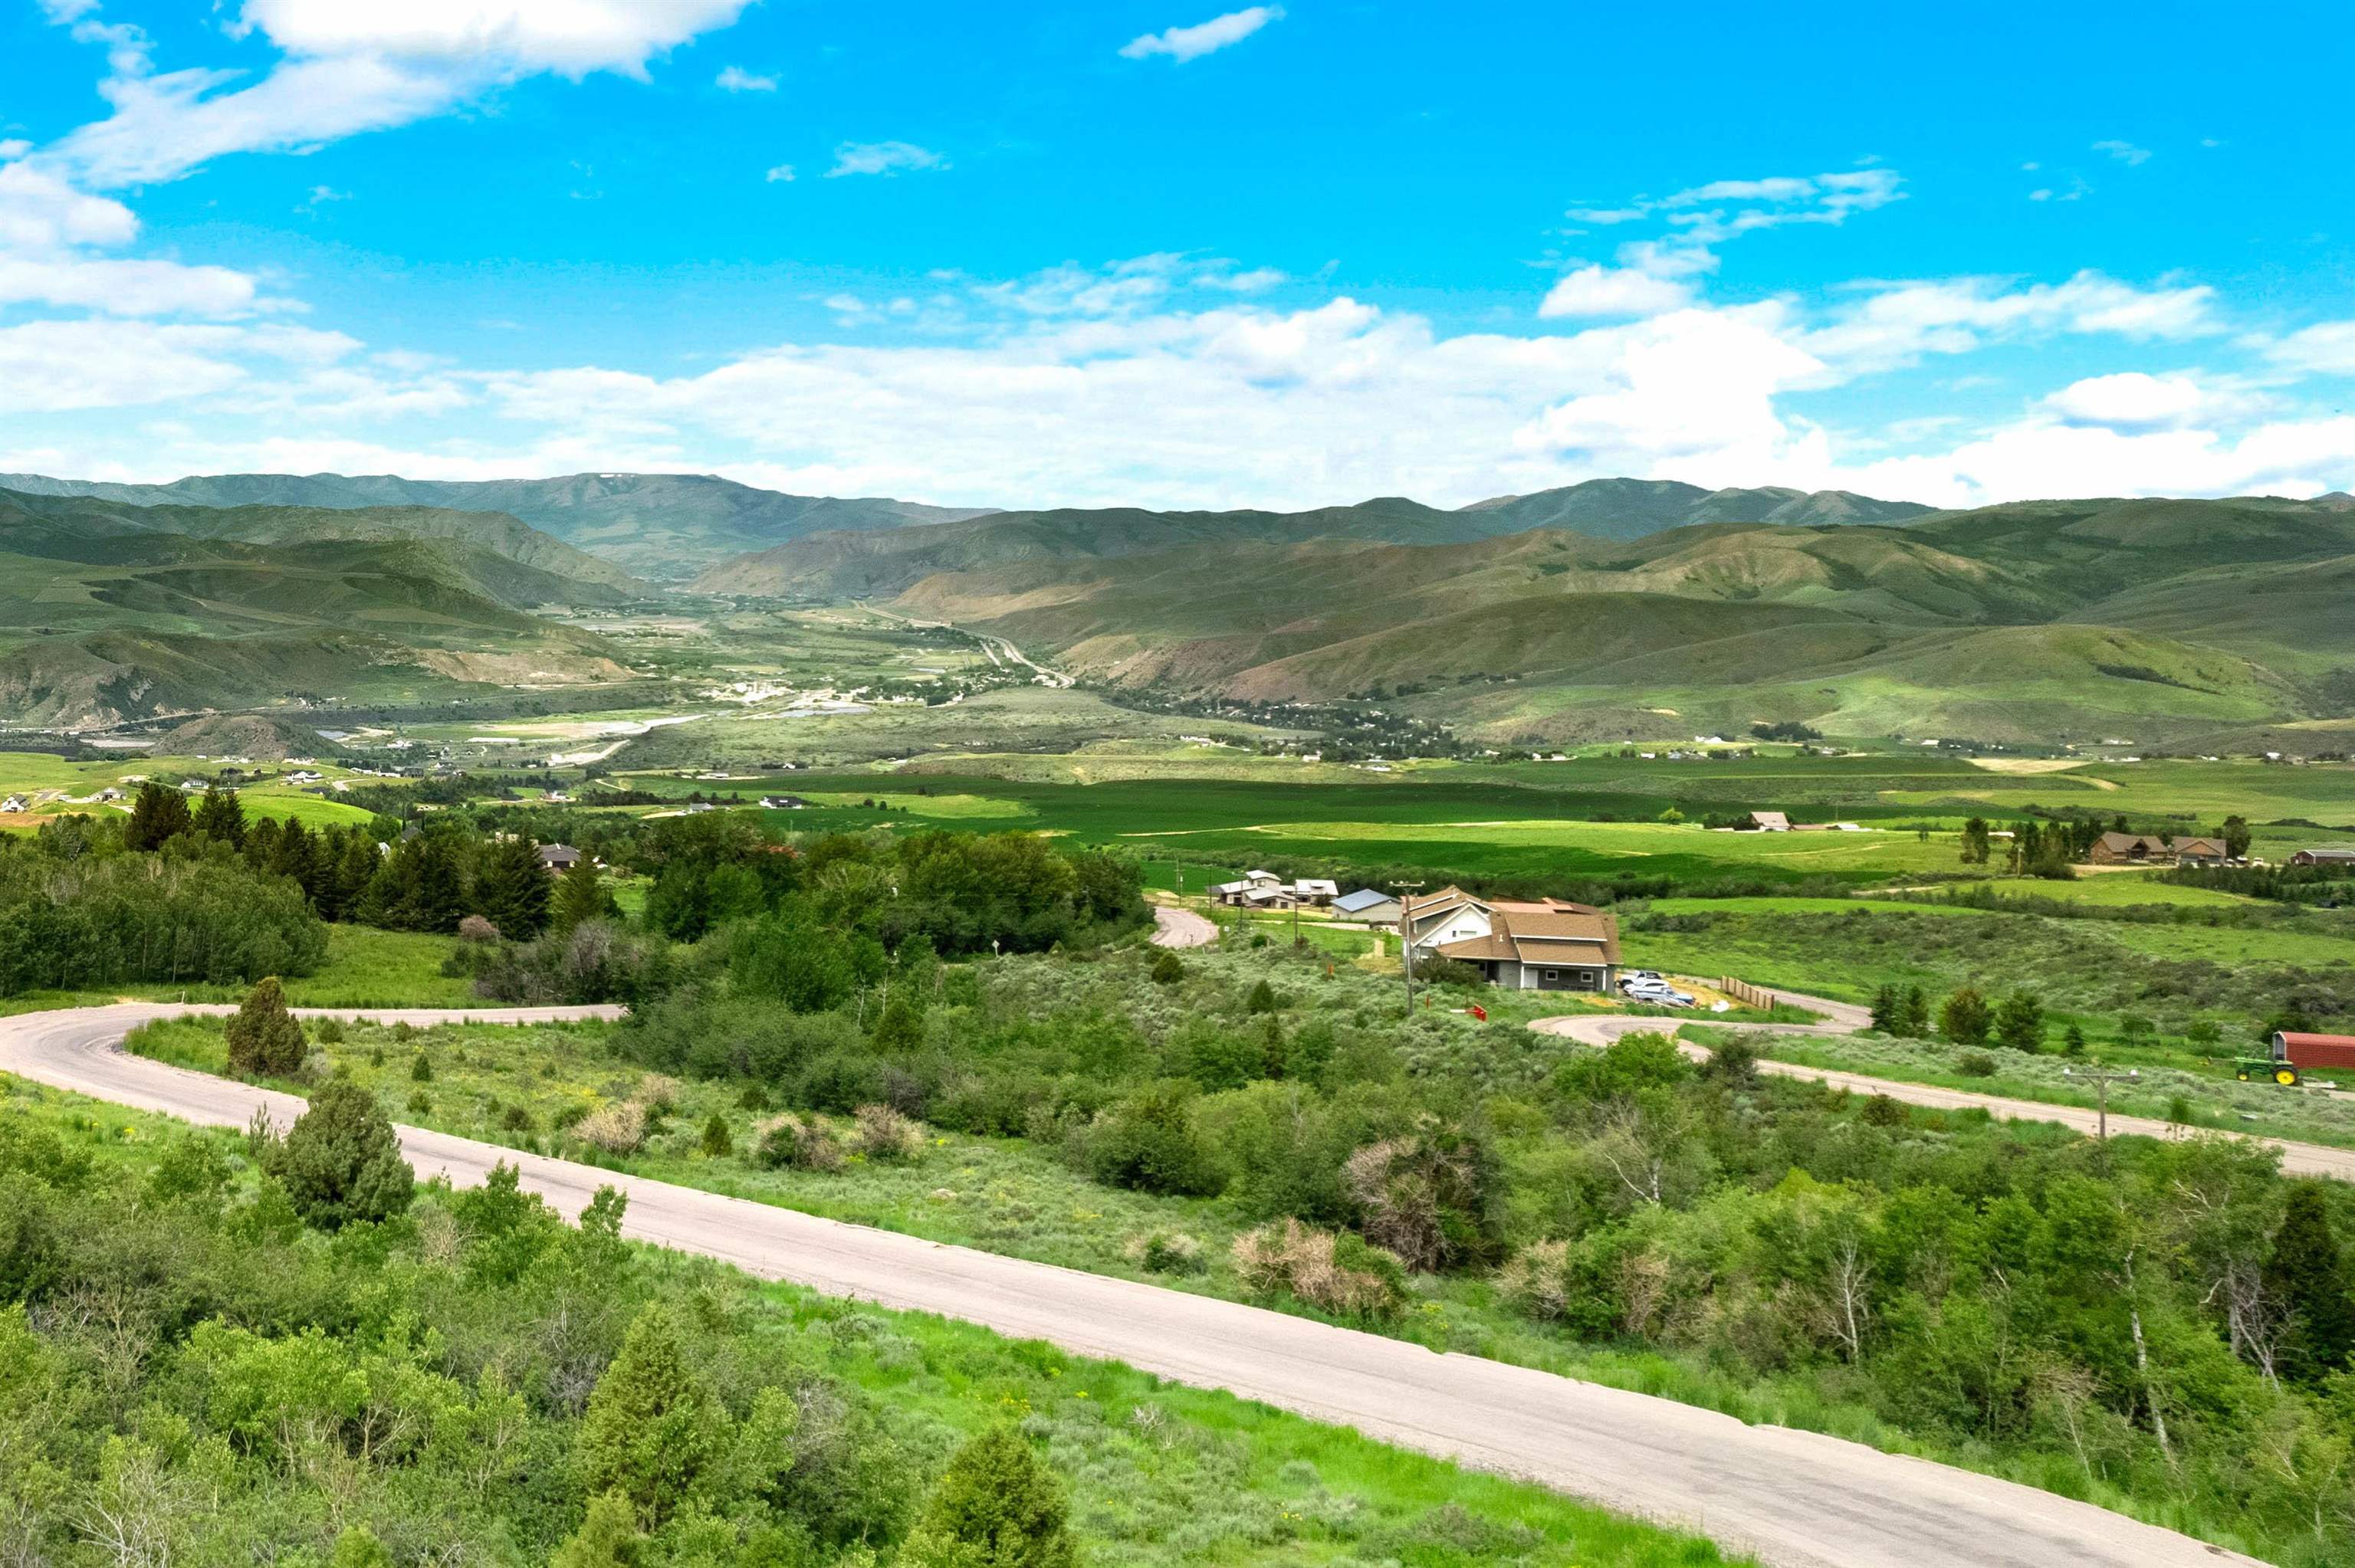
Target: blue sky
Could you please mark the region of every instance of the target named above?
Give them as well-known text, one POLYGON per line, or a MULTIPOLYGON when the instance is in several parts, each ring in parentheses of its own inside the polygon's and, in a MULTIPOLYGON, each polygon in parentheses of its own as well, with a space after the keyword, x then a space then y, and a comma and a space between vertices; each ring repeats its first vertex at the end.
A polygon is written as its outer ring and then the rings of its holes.
POLYGON ((143 480, 230 470, 387 471, 459 478, 625 468, 713 471, 785 489, 973 503, 1308 505, 1400 492, 1449 503, 1609 473, 1849 489, 1951 503, 2051 493, 2306 493, 2355 484, 2355 275, 2348 122, 2321 90, 2355 64, 2345 7, 2279 5, 2236 29, 2211 7, 2084 5, 1976 13, 1966 26, 1930 8, 1336 4, 857 6, 731 0, 229 0, 211 9, 94 0, 0 0, 0 468, 143 480))

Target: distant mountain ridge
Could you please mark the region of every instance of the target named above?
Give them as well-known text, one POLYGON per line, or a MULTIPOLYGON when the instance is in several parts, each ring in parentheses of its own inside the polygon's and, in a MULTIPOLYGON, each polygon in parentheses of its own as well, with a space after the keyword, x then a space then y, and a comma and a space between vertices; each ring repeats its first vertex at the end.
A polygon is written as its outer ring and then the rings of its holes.
POLYGON ((504 514, 651 580, 678 580, 720 560, 809 534, 957 522, 986 514, 993 509, 933 506, 883 498, 807 497, 764 490, 713 476, 687 474, 584 473, 549 478, 464 482, 319 473, 192 476, 160 485, 68 480, 28 474, 0 474, 0 489, 33 494, 81 496, 131 505, 287 506, 338 510, 408 506, 504 514))
POLYGON ((1834 492, 1805 493, 1781 487, 1710 491, 1671 481, 1606 479, 1446 510, 1399 496, 1304 511, 1155 512, 1133 507, 1004 512, 972 520, 876 532, 815 534, 722 563, 695 580, 702 591, 758 595, 859 596, 902 591, 933 572, 983 569, 1033 559, 1115 558, 1193 546, 1304 543, 1319 539, 1411 545, 1462 544, 1548 527, 1606 540, 1632 540, 1682 527, 1710 524, 1802 526, 1903 522, 1933 512, 1926 506, 1834 492))

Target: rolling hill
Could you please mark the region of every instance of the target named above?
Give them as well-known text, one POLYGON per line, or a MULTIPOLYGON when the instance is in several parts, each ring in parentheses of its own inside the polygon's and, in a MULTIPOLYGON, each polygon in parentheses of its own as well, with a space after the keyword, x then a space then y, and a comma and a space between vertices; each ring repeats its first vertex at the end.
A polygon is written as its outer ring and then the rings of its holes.
POLYGON ((1284 545, 1230 539, 1110 558, 1032 555, 986 567, 941 570, 911 585, 894 601, 903 612, 993 631, 1103 682, 1284 703, 1357 696, 1398 702, 1497 741, 1539 743, 1658 735, 1665 718, 1710 731, 1790 718, 1848 736, 1941 736, 2018 744, 2071 739, 2216 740, 2355 711, 2355 503, 2337 495, 2306 503, 2264 500, 2048 502, 1928 515, 1899 524, 1703 524, 1623 542, 1550 529, 1458 543, 1390 546, 1327 537, 1284 545))
POLYGON ((189 477, 164 484, 129 484, 0 473, 0 488, 44 495, 81 497, 138 507, 174 506, 221 509, 271 507, 349 511, 424 507, 466 513, 501 513, 647 578, 677 581, 725 558, 815 533, 852 532, 966 520, 990 509, 931 506, 886 499, 807 497, 759 489, 707 474, 587 473, 553 478, 466 482, 413 480, 393 475, 322 475, 240 474, 189 477))
POLYGON ((1500 497, 1450 511, 1397 496, 1302 512, 1159 512, 1125 508, 1005 512, 968 521, 875 532, 815 534, 715 566, 692 585, 706 592, 823 598, 896 593, 935 572, 980 570, 1034 560, 1111 559, 1188 547, 1347 540, 1408 545, 1463 544, 1548 527, 1602 540, 1629 540, 1709 523, 1823 527, 1849 522, 1898 522, 1930 509, 1832 492, 1811 494, 1781 489, 1708 491, 1669 481, 1598 480, 1529 495, 1500 497))
POLYGON ((0 493, 0 713, 12 724, 84 727, 224 706, 325 700, 383 700, 465 684, 606 681, 627 673, 602 640, 529 612, 532 605, 616 603, 645 591, 625 576, 508 518, 411 510, 327 515, 284 508, 151 508, 0 493), (504 544, 544 565, 487 547, 504 544))

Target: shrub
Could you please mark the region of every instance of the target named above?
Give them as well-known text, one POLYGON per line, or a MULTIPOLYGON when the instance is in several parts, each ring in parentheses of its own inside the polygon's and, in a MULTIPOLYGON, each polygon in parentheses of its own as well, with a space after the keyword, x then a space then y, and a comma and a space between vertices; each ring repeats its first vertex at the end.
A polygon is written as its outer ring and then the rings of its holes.
POLYGON ((311 1028, 311 1033, 314 1040, 320 1044, 339 1044, 345 1042, 346 1033, 342 1021, 333 1018, 324 1018, 314 1021, 311 1028))
POLYGON ((571 1128, 573 1135, 586 1144, 608 1153, 624 1155, 636 1152, 645 1143, 647 1130, 646 1109, 635 1099, 604 1104, 580 1118, 571 1128))
POLYGON ((702 1153, 711 1158, 725 1158, 733 1152, 732 1139, 725 1116, 715 1110, 707 1120, 701 1131, 699 1145, 702 1153))
POLYGON ((1238 1236, 1231 1252, 1240 1281, 1250 1290, 1263 1295, 1287 1292, 1306 1304, 1337 1316, 1376 1319, 1392 1316, 1404 1305, 1406 1274, 1400 1259, 1353 1234, 1322 1232, 1289 1217, 1238 1236))
POLYGON ((738 1096, 738 1108, 751 1111, 764 1111, 770 1109, 772 1102, 764 1087, 756 1082, 746 1086, 738 1096))
POLYGON ((1998 1064, 1992 1056, 1983 1052, 1965 1052, 1956 1059, 1956 1071, 1965 1075, 1977 1077, 1991 1077, 1998 1072, 1998 1064))
POLYGON ((533 1119, 527 1109, 521 1106, 509 1106, 503 1112, 500 1124, 506 1130, 513 1132, 529 1132, 533 1127, 533 1119))
POLYGON ((1990 1011, 1983 996, 1975 989, 1965 987, 1949 995, 1940 1006, 1938 1016, 1940 1032, 1951 1041, 1962 1044, 1978 1044, 1987 1039, 1991 1023, 1990 1011))
POLYGON ((1213 1196, 1224 1184, 1223 1175, 1201 1141, 1194 1125, 1190 1085, 1171 1081, 1148 1086, 1100 1114, 1081 1137, 1083 1163, 1094 1180, 1112 1185, 1168 1194, 1213 1196))
POLYGON ((1415 1271, 1431 1271, 1476 1259, 1489 1251, 1487 1215, 1492 1162, 1477 1139, 1426 1117, 1416 1134, 1373 1142, 1352 1152, 1343 1168, 1343 1192, 1357 1211, 1363 1236, 1415 1271))
POLYGON ((501 940, 501 929, 491 921, 479 915, 468 915, 460 920, 456 928, 456 936, 464 942, 478 945, 493 944, 501 940))
POLYGON ((757 1127, 751 1152, 751 1161, 764 1169, 792 1168, 825 1172, 840 1170, 846 1158, 841 1144, 823 1118, 815 1116, 805 1117, 788 1112, 757 1127))
POLYGON ((307 1047, 302 1029, 286 1006, 280 980, 272 976, 259 980, 225 1026, 229 1070, 245 1077, 290 1075, 300 1068, 307 1047))
POLYGON ((407 1113, 414 1117, 423 1118, 431 1115, 433 1106, 432 1097, 421 1088, 413 1092, 406 1103, 407 1113))
POLYGON ((1170 985, 1181 982, 1186 975, 1185 966, 1175 951, 1165 948, 1156 951, 1149 969, 1149 977, 1155 984, 1170 985))
POLYGON ((926 1141, 922 1126, 885 1104, 870 1104, 858 1107, 850 1143, 855 1151, 870 1160, 886 1163, 911 1162, 922 1155, 926 1141))
POLYGON ((433 1082, 434 1073, 431 1061, 423 1052, 420 1051, 413 1057, 410 1071, 410 1080, 421 1084, 433 1082))
POLYGON ((1281 1005, 1269 981, 1263 978, 1255 983, 1246 997, 1243 1010, 1250 1014, 1267 1014, 1278 1012, 1281 1005))
POLYGON ((1432 958, 1417 963, 1415 978, 1425 985, 1466 988, 1479 987, 1486 984, 1486 978, 1479 969, 1469 963, 1452 959, 1432 958))
POLYGON ((1069 1531, 1062 1487, 1016 1428, 1000 1425, 968 1441, 953 1457, 917 1525, 895 1558, 908 1568, 1076 1568, 1079 1553, 1069 1531))
POLYGON ((1542 1320, 1559 1319, 1570 1300, 1566 1275, 1569 1249, 1567 1242, 1550 1241, 1533 1244, 1518 1251, 1498 1271, 1494 1283, 1499 1298, 1511 1308, 1526 1316, 1542 1320))
POLYGON ((651 1121, 677 1111, 681 1086, 677 1079, 659 1074, 648 1074, 639 1081, 633 1097, 643 1108, 651 1121))
POLYGON ((1905 1126, 1910 1120, 1910 1113, 1904 1104, 1883 1093, 1875 1093, 1867 1098, 1860 1113, 1861 1119, 1870 1125, 1881 1127, 1905 1126))
POLYGON ((406 1210, 413 1197, 413 1171, 401 1157, 395 1131, 372 1094, 347 1079, 335 1079, 323 1086, 283 1138, 267 1137, 259 1141, 262 1167, 281 1181, 299 1215, 315 1229, 335 1230, 350 1222, 378 1222, 406 1210))
POLYGON ((1123 1246, 1123 1255, 1133 1264, 1150 1272, 1167 1274, 1195 1274, 1202 1271, 1207 1265, 1199 1240, 1183 1233, 1156 1230, 1130 1236, 1123 1246))
POLYGON ((1708 1060, 1699 1069, 1703 1079, 1723 1084, 1731 1088, 1751 1088, 1758 1086, 1760 1054, 1756 1047, 1744 1037, 1730 1037, 1713 1047, 1708 1060))

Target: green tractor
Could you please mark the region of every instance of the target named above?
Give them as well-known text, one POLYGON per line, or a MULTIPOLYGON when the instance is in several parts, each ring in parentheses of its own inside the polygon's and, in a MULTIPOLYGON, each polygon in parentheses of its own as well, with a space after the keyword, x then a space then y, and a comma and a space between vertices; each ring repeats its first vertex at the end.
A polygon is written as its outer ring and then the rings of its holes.
POLYGON ((2343 1069, 2355 1073, 2355 1037, 2298 1031, 2275 1031, 2271 1037, 2269 1056, 2238 1059, 2234 1065, 2235 1077, 2241 1081, 2268 1080, 2286 1086, 2300 1084, 2307 1073, 2319 1069, 2343 1069))

